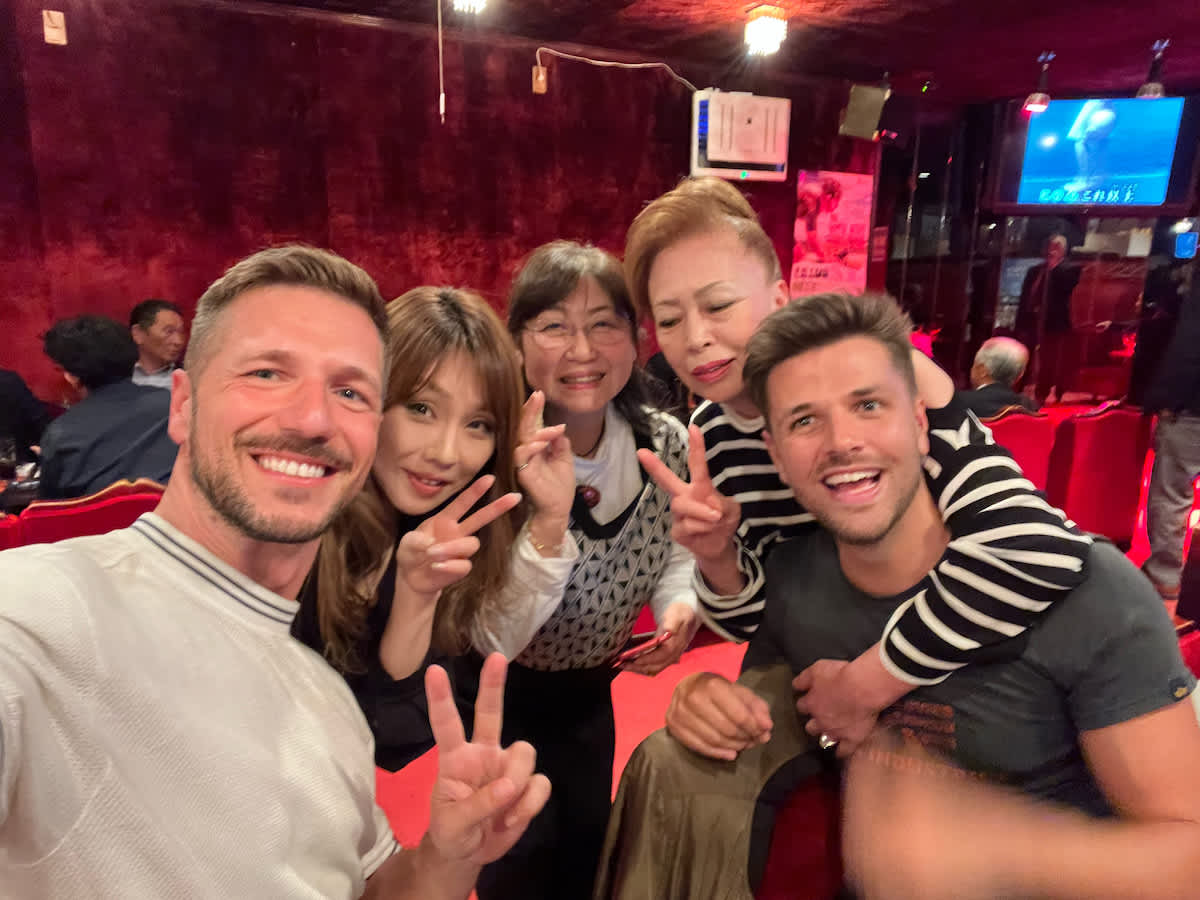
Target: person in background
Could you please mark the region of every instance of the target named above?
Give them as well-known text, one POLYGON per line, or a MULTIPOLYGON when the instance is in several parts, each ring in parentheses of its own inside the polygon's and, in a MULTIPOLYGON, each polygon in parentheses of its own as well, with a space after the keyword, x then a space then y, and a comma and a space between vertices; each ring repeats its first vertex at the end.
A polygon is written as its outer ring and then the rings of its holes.
MULTIPOLYGON (((696 556, 695 586, 708 625, 728 639, 748 640, 761 620, 765 591, 763 565, 779 541, 814 528, 812 515, 799 506, 773 466, 763 439, 764 421, 742 378, 747 342, 765 316, 789 301, 774 246, 738 189, 717 178, 688 179, 644 209, 628 232, 625 258, 636 306, 653 314, 661 349, 682 380, 708 397, 692 416, 690 484, 664 469, 651 455, 639 454, 652 476, 673 494, 674 536, 696 556)), ((917 593, 901 605, 878 644, 847 665, 824 668, 806 693, 810 725, 846 754, 872 729, 878 712, 918 685, 937 683, 1017 635, 1082 578, 1089 540, 1019 477, 1019 467, 953 399, 953 383, 916 349, 911 352, 922 398, 929 409, 931 450, 926 473, 955 539, 917 593)), ((828 489, 851 502, 866 502, 879 487, 881 475, 876 467, 847 464, 829 476, 828 489)))
POLYGON ((44 352, 64 372, 64 377, 82 399, 48 425, 42 437, 42 469, 38 496, 43 499, 66 499, 93 494, 120 479, 148 478, 164 484, 172 472, 178 447, 168 433, 170 393, 131 382, 129 375, 138 353, 127 329, 108 317, 85 315, 56 322, 44 336, 44 352))
POLYGON ((186 328, 182 313, 177 305, 162 299, 153 298, 138 303, 130 312, 130 332, 138 350, 138 358, 132 369, 132 380, 137 384, 170 389, 172 380, 172 373, 183 353, 186 343, 186 328))
POLYGON ((569 499, 554 507, 555 498, 574 487, 574 463, 561 427, 537 428, 540 396, 531 399, 522 418, 524 387, 517 353, 500 318, 479 295, 462 289, 425 286, 412 289, 387 305, 389 364, 378 453, 364 487, 323 536, 316 566, 306 581, 292 633, 323 655, 348 682, 373 731, 377 764, 394 772, 428 750, 434 743, 423 685, 426 670, 436 662, 447 670, 459 709, 470 710, 477 668, 462 658, 475 646, 490 649, 489 627, 529 605, 543 579, 565 578, 575 557, 575 544, 561 539, 562 523, 569 514, 569 499), (530 509, 515 509, 520 485, 530 509))
POLYGON ((1069 243, 1065 235, 1055 234, 1046 243, 1044 261, 1029 269, 1023 282, 1014 329, 1015 337, 1027 347, 1034 348, 1037 404, 1042 406, 1054 387, 1060 397, 1067 390, 1079 364, 1078 352, 1071 323, 1071 297, 1080 279, 1080 267, 1068 263, 1069 243))
POLYGON ((13 441, 17 463, 33 462, 38 458, 34 448, 38 446, 42 434, 49 421, 49 417, 43 405, 34 395, 18 373, 10 370, 0 369, 0 441, 8 439, 13 441))
POLYGON ((1018 406, 1031 412, 1036 412, 1037 408, 1031 399, 1015 391, 1015 385, 1024 373, 1028 360, 1028 350, 1019 341, 1005 337, 994 337, 985 341, 976 353, 970 373, 971 390, 958 392, 958 397, 963 405, 981 418, 991 417, 1012 406, 1018 406))
MULTIPOLYGON (((572 478, 555 486, 555 530, 537 535, 548 556, 564 556, 569 545, 574 557, 566 573, 545 563, 542 585, 522 613, 492 627, 493 648, 512 660, 506 702, 505 740, 526 740, 538 747, 539 767, 555 785, 553 798, 506 857, 484 868, 477 888, 480 900, 586 900, 590 895, 610 809, 615 733, 611 688, 615 658, 626 645, 641 611, 649 604, 664 643, 624 667, 649 676, 676 662, 698 629, 691 555, 671 538, 670 498, 641 472, 638 450, 656 455, 671 472, 685 472, 686 437, 682 425, 673 417, 647 405, 641 373, 637 368, 636 319, 619 261, 597 248, 559 240, 534 250, 516 278, 509 296, 508 328, 521 354, 527 386, 545 397, 545 421, 562 427, 573 456, 572 478)), ((549 507, 553 496, 549 493, 534 509, 549 507)))
POLYGON ((346 685, 323 659, 289 634, 298 595, 328 525, 359 492, 375 458, 386 375, 386 324, 379 289, 365 272, 331 253, 295 245, 263 251, 236 264, 200 297, 191 348, 170 392, 145 388, 170 402, 170 432, 181 448, 160 506, 125 530, 0 552, 0 885, 9 897, 85 896, 137 900, 177 897, 467 900, 481 864, 504 853, 547 799, 550 784, 534 773, 535 751, 527 745, 500 746, 505 663, 495 656, 484 664, 472 739, 467 741, 443 670, 433 666, 425 680, 430 717, 440 750, 427 834, 416 848, 399 848, 376 798, 370 732, 346 685))
POLYGON ((1155 434, 1155 456, 1147 500, 1147 530, 1151 553, 1142 568, 1171 611, 1175 615, 1183 566, 1183 547, 1194 497, 1194 482, 1200 474, 1200 278, 1192 278, 1190 295, 1182 304, 1178 324, 1155 378, 1146 393, 1145 410, 1159 412, 1155 434))

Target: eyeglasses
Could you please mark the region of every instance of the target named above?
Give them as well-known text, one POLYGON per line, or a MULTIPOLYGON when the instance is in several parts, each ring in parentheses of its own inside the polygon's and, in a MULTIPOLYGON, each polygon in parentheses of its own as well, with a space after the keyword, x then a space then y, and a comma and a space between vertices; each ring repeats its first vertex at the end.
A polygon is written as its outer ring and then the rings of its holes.
POLYGON ((614 315, 595 319, 582 328, 562 321, 554 321, 528 325, 525 329, 541 348, 549 350, 562 349, 576 340, 581 330, 589 343, 594 346, 613 346, 632 339, 629 323, 623 318, 614 315))

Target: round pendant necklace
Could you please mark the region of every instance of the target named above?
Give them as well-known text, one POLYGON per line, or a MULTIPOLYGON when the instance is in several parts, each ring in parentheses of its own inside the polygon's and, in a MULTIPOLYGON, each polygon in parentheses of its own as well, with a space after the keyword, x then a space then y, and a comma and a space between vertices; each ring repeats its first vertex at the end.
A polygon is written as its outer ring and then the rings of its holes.
MULTIPOLYGON (((601 500, 601 494, 598 488, 591 484, 586 482, 581 484, 577 484, 576 493, 583 501, 589 509, 595 508, 601 500)), ((581 458, 590 458, 598 449, 603 439, 604 433, 602 429, 600 436, 592 447, 587 453, 582 455, 581 458)))
POLYGON ((596 507, 600 501, 601 497, 599 490, 592 485, 588 484, 577 485, 577 494, 589 509, 596 507))

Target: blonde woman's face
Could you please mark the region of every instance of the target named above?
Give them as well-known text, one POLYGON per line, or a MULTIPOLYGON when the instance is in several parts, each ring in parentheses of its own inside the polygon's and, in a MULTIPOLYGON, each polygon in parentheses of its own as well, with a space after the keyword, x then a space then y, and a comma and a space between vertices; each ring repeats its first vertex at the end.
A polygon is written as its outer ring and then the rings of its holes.
MULTIPOLYGON (((747 343, 762 319, 787 302, 787 287, 781 280, 773 280, 761 259, 745 248, 733 230, 721 230, 684 237, 658 254, 649 272, 648 293, 659 346, 672 369, 689 389, 700 396, 719 403, 748 404, 742 374, 747 343)), ((753 408, 738 410, 753 416, 753 408)))
POLYGON ((486 405, 482 382, 474 362, 466 354, 456 353, 439 364, 425 384, 413 397, 388 409, 384 414, 373 472, 387 498, 400 513, 417 516, 430 512, 458 493, 477 477, 495 450, 497 422, 486 405))

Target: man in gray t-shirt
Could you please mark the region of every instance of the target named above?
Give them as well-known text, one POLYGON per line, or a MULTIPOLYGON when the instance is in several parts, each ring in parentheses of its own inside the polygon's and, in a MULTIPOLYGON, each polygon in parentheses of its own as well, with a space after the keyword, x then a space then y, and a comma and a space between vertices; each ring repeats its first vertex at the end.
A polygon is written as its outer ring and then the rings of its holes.
MULTIPOLYGON (((850 882, 865 897, 969 900, 998 897, 1193 897, 1200 882, 1200 727, 1188 698, 1193 688, 1164 608, 1130 564, 1109 546, 1097 546, 1089 553, 1087 579, 1026 636, 994 648, 996 662, 974 665, 916 690, 883 717, 896 728, 875 734, 850 758, 843 793, 843 857, 850 882)), ((821 732, 835 730, 819 699, 898 611, 896 597, 910 591, 949 545, 943 517, 921 474, 930 439, 911 364, 907 320, 889 297, 825 294, 783 307, 766 319, 750 342, 743 374, 756 405, 765 412, 764 440, 782 479, 826 531, 778 547, 768 562, 766 615, 744 662, 748 668, 784 659, 796 670, 797 709, 814 717, 805 726, 826 750, 836 743, 821 732)), ((667 714, 667 729, 681 744, 702 755, 731 760, 760 744, 771 745, 774 723, 769 705, 749 688, 708 672, 681 680, 667 714)), ((998 580, 978 585, 993 603, 987 608, 946 602, 964 617, 987 616, 1002 630, 1021 598, 998 580)), ((922 610, 923 598, 914 595, 898 606, 922 610)), ((1038 554, 1014 550, 1026 564, 1038 554)))
MULTIPOLYGON (((1181 659, 1173 629, 1166 623, 1160 600, 1141 574, 1110 544, 1098 542, 1091 550, 1087 579, 1056 607, 1037 628, 996 649, 997 662, 966 667, 942 683, 915 689, 880 719, 967 770, 1042 798, 1056 800, 1094 814, 1108 814, 1109 806, 1080 753, 1079 732, 1104 728, 1173 704, 1190 693, 1196 682, 1181 659)), ((834 537, 824 530, 781 544, 767 566, 768 595, 763 626, 752 641, 743 662, 744 670, 784 660, 798 673, 821 659, 852 659, 875 643, 876 636, 895 610, 895 601, 873 597, 853 586, 841 569, 834 537)))

